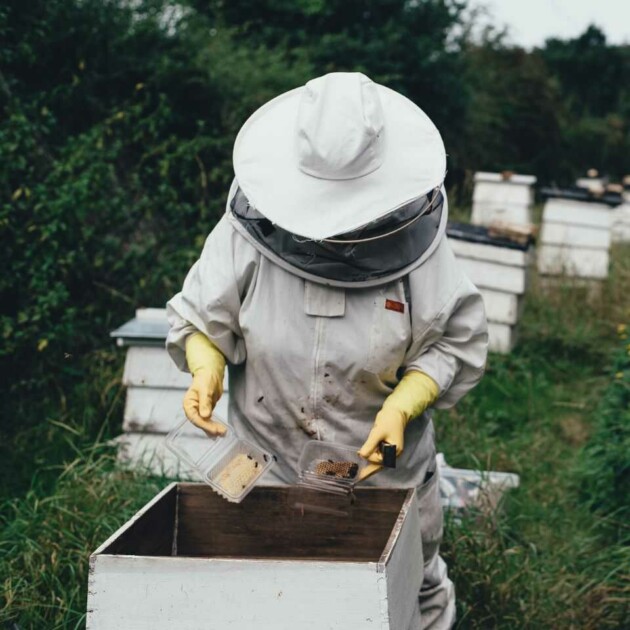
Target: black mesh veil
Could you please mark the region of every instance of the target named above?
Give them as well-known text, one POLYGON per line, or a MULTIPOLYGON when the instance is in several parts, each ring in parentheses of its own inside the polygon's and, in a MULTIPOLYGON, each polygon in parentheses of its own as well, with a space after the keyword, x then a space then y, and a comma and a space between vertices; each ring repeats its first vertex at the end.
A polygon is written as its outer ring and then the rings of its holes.
POLYGON ((306 240, 275 225, 251 206, 239 187, 230 204, 232 214, 247 232, 260 244, 290 265, 310 274, 329 280, 347 283, 368 281, 383 278, 407 267, 420 258, 433 242, 438 234, 445 199, 441 191, 436 190, 401 207, 385 217, 352 232, 321 241, 306 240))

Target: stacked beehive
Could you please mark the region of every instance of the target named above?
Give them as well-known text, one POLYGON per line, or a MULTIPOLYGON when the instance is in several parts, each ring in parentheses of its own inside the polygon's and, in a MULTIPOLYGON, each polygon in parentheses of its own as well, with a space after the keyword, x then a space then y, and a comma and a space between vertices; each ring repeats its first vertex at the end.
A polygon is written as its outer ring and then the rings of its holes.
MULTIPOLYGON (((137 309, 135 318, 111 333, 118 345, 127 348, 123 379, 123 383, 127 389, 123 423, 123 434, 117 439, 120 460, 128 464, 146 467, 158 474, 162 473, 188 475, 172 453, 165 448, 165 435, 185 418, 182 406, 183 396, 191 381, 190 375, 179 371, 166 352, 164 345, 169 326, 164 309, 137 309)), ((227 377, 224 386, 225 392, 216 407, 216 414, 227 419, 227 377)), ((194 436, 194 428, 190 426, 191 451, 195 450, 195 443, 199 442, 199 449, 204 448, 203 440, 194 436)))
POLYGON ((490 236, 488 228, 456 223, 450 223, 447 229, 448 238, 455 255, 461 263, 466 274, 479 289, 484 299, 489 328, 489 346, 491 351, 501 353, 510 353, 517 339, 517 325, 523 310, 524 296, 528 281, 528 270, 531 262, 532 248, 530 244, 520 244, 506 238, 490 236))
POLYGON ((611 238, 612 216, 606 197, 593 197, 586 192, 543 189, 543 193, 547 198, 543 213, 538 255, 538 270, 541 275, 553 277, 566 276, 588 281, 605 279, 608 273, 611 238))
POLYGON ((475 183, 473 197, 472 215, 471 220, 473 224, 478 225, 489 226, 494 223, 503 223, 521 225, 530 225, 532 220, 531 213, 534 197, 533 186, 537 179, 530 175, 519 175, 508 172, 500 173, 477 172, 474 178, 475 183))

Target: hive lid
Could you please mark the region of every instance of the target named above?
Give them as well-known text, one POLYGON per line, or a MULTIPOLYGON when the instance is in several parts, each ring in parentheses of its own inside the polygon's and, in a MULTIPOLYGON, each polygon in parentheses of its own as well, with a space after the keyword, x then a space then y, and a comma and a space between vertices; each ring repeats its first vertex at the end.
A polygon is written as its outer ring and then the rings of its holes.
POLYGON ((542 197, 548 199, 550 198, 565 199, 589 203, 602 204, 606 205, 612 208, 617 206, 624 202, 621 193, 610 192, 606 192, 600 195, 596 195, 583 188, 577 187, 561 189, 562 188, 544 187, 540 191, 542 197))
POLYGON ((491 236, 489 228, 483 226, 461 223, 455 223, 449 222, 446 231, 448 238, 451 238, 470 242, 523 251, 527 251, 531 241, 526 244, 522 244, 505 237, 491 236))
POLYGON ((226 428, 226 433, 222 436, 208 436, 203 430, 194 427, 194 437, 190 438, 191 429, 189 421, 185 420, 173 429, 166 437, 166 447, 196 472, 204 482, 225 499, 234 503, 240 503, 255 486, 260 478, 275 462, 274 456, 252 443, 238 437, 235 430, 214 414, 212 419, 226 428))
POLYGON ((119 346, 145 345, 159 346, 163 346, 169 330, 169 324, 166 318, 166 309, 150 308, 136 309, 136 317, 128 321, 121 326, 110 332, 110 336, 114 338, 119 346))

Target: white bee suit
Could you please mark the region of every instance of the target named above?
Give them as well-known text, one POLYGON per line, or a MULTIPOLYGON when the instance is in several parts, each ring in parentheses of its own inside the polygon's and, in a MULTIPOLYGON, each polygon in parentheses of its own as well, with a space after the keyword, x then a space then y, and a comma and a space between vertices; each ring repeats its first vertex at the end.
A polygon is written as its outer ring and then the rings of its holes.
MULTIPOLYGON (((186 371, 185 340, 189 334, 200 330, 223 352, 229 363, 230 394, 229 422, 241 436, 276 454, 278 462, 263 482, 270 484, 295 484, 298 458, 307 440, 320 439, 360 447, 368 436, 377 413, 405 370, 421 370, 434 379, 441 393, 435 407, 449 408, 479 381, 484 371, 487 348, 487 327, 482 300, 476 288, 460 270, 444 234, 446 210, 432 247, 427 250, 419 265, 402 277, 380 279, 376 286, 358 288, 333 286, 306 278, 304 273, 281 264, 248 234, 229 208, 236 189, 233 185, 226 213, 209 236, 201 256, 188 273, 182 289, 166 306, 171 327, 166 347, 179 368, 186 371)), ((426 579, 421 594, 422 628, 450 628, 454 618, 454 593, 443 562, 437 553, 442 531, 442 514, 438 493, 433 426, 428 412, 410 423, 405 434, 405 447, 394 470, 384 470, 366 481, 365 485, 418 488, 426 579)))

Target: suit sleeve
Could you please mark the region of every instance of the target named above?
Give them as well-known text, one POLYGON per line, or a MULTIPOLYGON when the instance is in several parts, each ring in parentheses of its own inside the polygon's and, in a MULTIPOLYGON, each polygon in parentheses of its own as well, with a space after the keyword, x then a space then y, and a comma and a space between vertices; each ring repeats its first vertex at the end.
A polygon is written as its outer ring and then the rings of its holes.
POLYGON ((167 317, 171 327, 166 340, 166 349, 180 370, 188 371, 185 355, 185 340, 191 334, 198 331, 206 335, 221 351, 230 363, 239 364, 246 360, 246 349, 239 321, 242 299, 248 287, 255 279, 258 255, 234 230, 224 216, 207 238, 201 256, 188 272, 181 291, 167 303, 167 317))
POLYGON ((425 269, 412 282, 412 293, 414 301, 412 308, 412 343, 407 353, 404 367, 406 371, 419 370, 429 375, 437 384, 440 392, 435 408, 448 408, 452 406, 477 384, 484 373, 487 355, 488 335, 484 305, 478 290, 461 270, 445 238, 425 269), (429 310, 424 306, 430 301, 438 307, 429 310))

